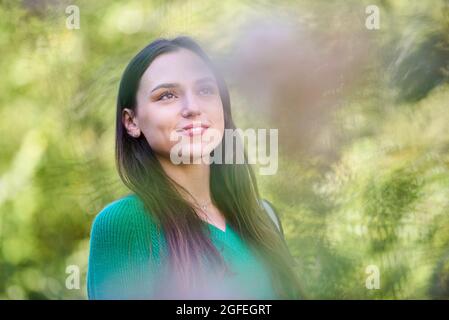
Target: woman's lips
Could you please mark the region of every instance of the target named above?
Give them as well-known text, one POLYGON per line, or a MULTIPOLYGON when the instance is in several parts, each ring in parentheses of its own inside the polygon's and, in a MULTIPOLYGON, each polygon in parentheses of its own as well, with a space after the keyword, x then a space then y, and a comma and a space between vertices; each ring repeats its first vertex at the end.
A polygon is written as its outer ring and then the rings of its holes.
POLYGON ((195 135, 201 135, 206 131, 208 127, 204 127, 203 126, 199 127, 193 127, 185 129, 180 130, 185 134, 191 137, 195 135))
POLYGON ((179 131, 186 135, 191 136, 198 135, 202 135, 209 127, 210 126, 206 124, 196 123, 192 123, 183 127, 182 129, 178 130, 179 131))

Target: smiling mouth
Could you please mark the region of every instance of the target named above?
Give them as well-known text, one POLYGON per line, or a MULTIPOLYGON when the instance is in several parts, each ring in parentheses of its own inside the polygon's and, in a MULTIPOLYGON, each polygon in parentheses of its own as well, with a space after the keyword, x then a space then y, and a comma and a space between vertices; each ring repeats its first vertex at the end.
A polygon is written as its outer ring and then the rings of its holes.
POLYGON ((202 135, 209 127, 209 125, 203 124, 190 124, 178 130, 177 131, 187 135, 189 136, 198 135, 202 135))

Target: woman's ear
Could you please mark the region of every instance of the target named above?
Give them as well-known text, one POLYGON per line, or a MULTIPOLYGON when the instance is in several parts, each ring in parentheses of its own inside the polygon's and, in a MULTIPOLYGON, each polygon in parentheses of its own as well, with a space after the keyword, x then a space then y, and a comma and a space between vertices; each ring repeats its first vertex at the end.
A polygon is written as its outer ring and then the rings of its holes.
POLYGON ((139 127, 138 128, 138 123, 134 113, 132 109, 124 108, 122 112, 122 122, 126 129, 128 134, 133 137, 136 138, 140 137, 141 131, 139 127))

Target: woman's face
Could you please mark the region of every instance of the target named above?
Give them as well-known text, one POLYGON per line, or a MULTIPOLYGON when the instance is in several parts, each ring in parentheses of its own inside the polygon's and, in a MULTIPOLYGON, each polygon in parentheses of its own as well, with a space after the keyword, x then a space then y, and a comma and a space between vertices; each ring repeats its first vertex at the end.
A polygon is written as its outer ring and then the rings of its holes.
POLYGON ((123 121, 129 134, 135 137, 143 134, 156 154, 165 158, 170 157, 170 153, 174 145, 188 147, 189 159, 208 154, 220 143, 224 130, 224 122, 223 107, 215 77, 211 71, 201 58, 191 51, 186 49, 180 49, 173 52, 165 53, 155 58, 142 76, 136 98, 137 104, 135 113, 125 108, 123 115, 123 121), (205 137, 210 136, 212 132, 219 135, 218 140, 212 143, 207 143, 205 137), (173 142, 174 135, 179 137, 173 142), (189 129, 189 125, 195 127, 189 129))

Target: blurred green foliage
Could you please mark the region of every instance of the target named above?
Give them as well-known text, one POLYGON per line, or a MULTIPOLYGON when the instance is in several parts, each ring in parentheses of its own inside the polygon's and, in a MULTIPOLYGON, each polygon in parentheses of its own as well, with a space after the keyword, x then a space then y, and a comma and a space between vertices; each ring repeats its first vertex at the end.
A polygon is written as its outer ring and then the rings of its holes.
MULTIPOLYGON (((90 226, 94 217, 104 205, 126 193, 115 171, 114 162, 115 98, 121 73, 132 55, 156 37, 190 34, 206 45, 206 49, 224 56, 233 35, 246 18, 258 10, 270 12, 275 5, 266 1, 59 1, 2 1, 0 9, 0 46, 1 50, 0 107, 0 299, 84 299, 90 226), (81 273, 81 289, 72 291, 65 286, 68 265, 79 265, 81 273), (66 29, 66 6, 76 4, 81 12, 80 29, 66 29), (229 25, 226 33, 219 27, 229 25)), ((335 115, 334 120, 344 138, 335 161, 323 164, 319 157, 311 157, 298 161, 285 155, 281 158, 278 175, 260 178, 263 195, 276 205, 281 215, 289 247, 299 262, 298 271, 310 298, 398 299, 411 298, 449 298, 449 111, 449 2, 435 0, 412 5, 407 1, 378 1, 384 27, 378 32, 383 60, 373 67, 364 90, 353 93, 335 115), (380 290, 367 290, 365 268, 370 265, 377 265, 381 273, 380 290)), ((331 11, 336 7, 327 1, 293 1, 280 1, 275 7, 300 9, 314 7, 331 11)), ((236 117, 244 123, 249 116, 236 109, 236 117)), ((356 4, 363 18, 365 4, 356 4)), ((323 24, 318 14, 312 18, 323 24)))

